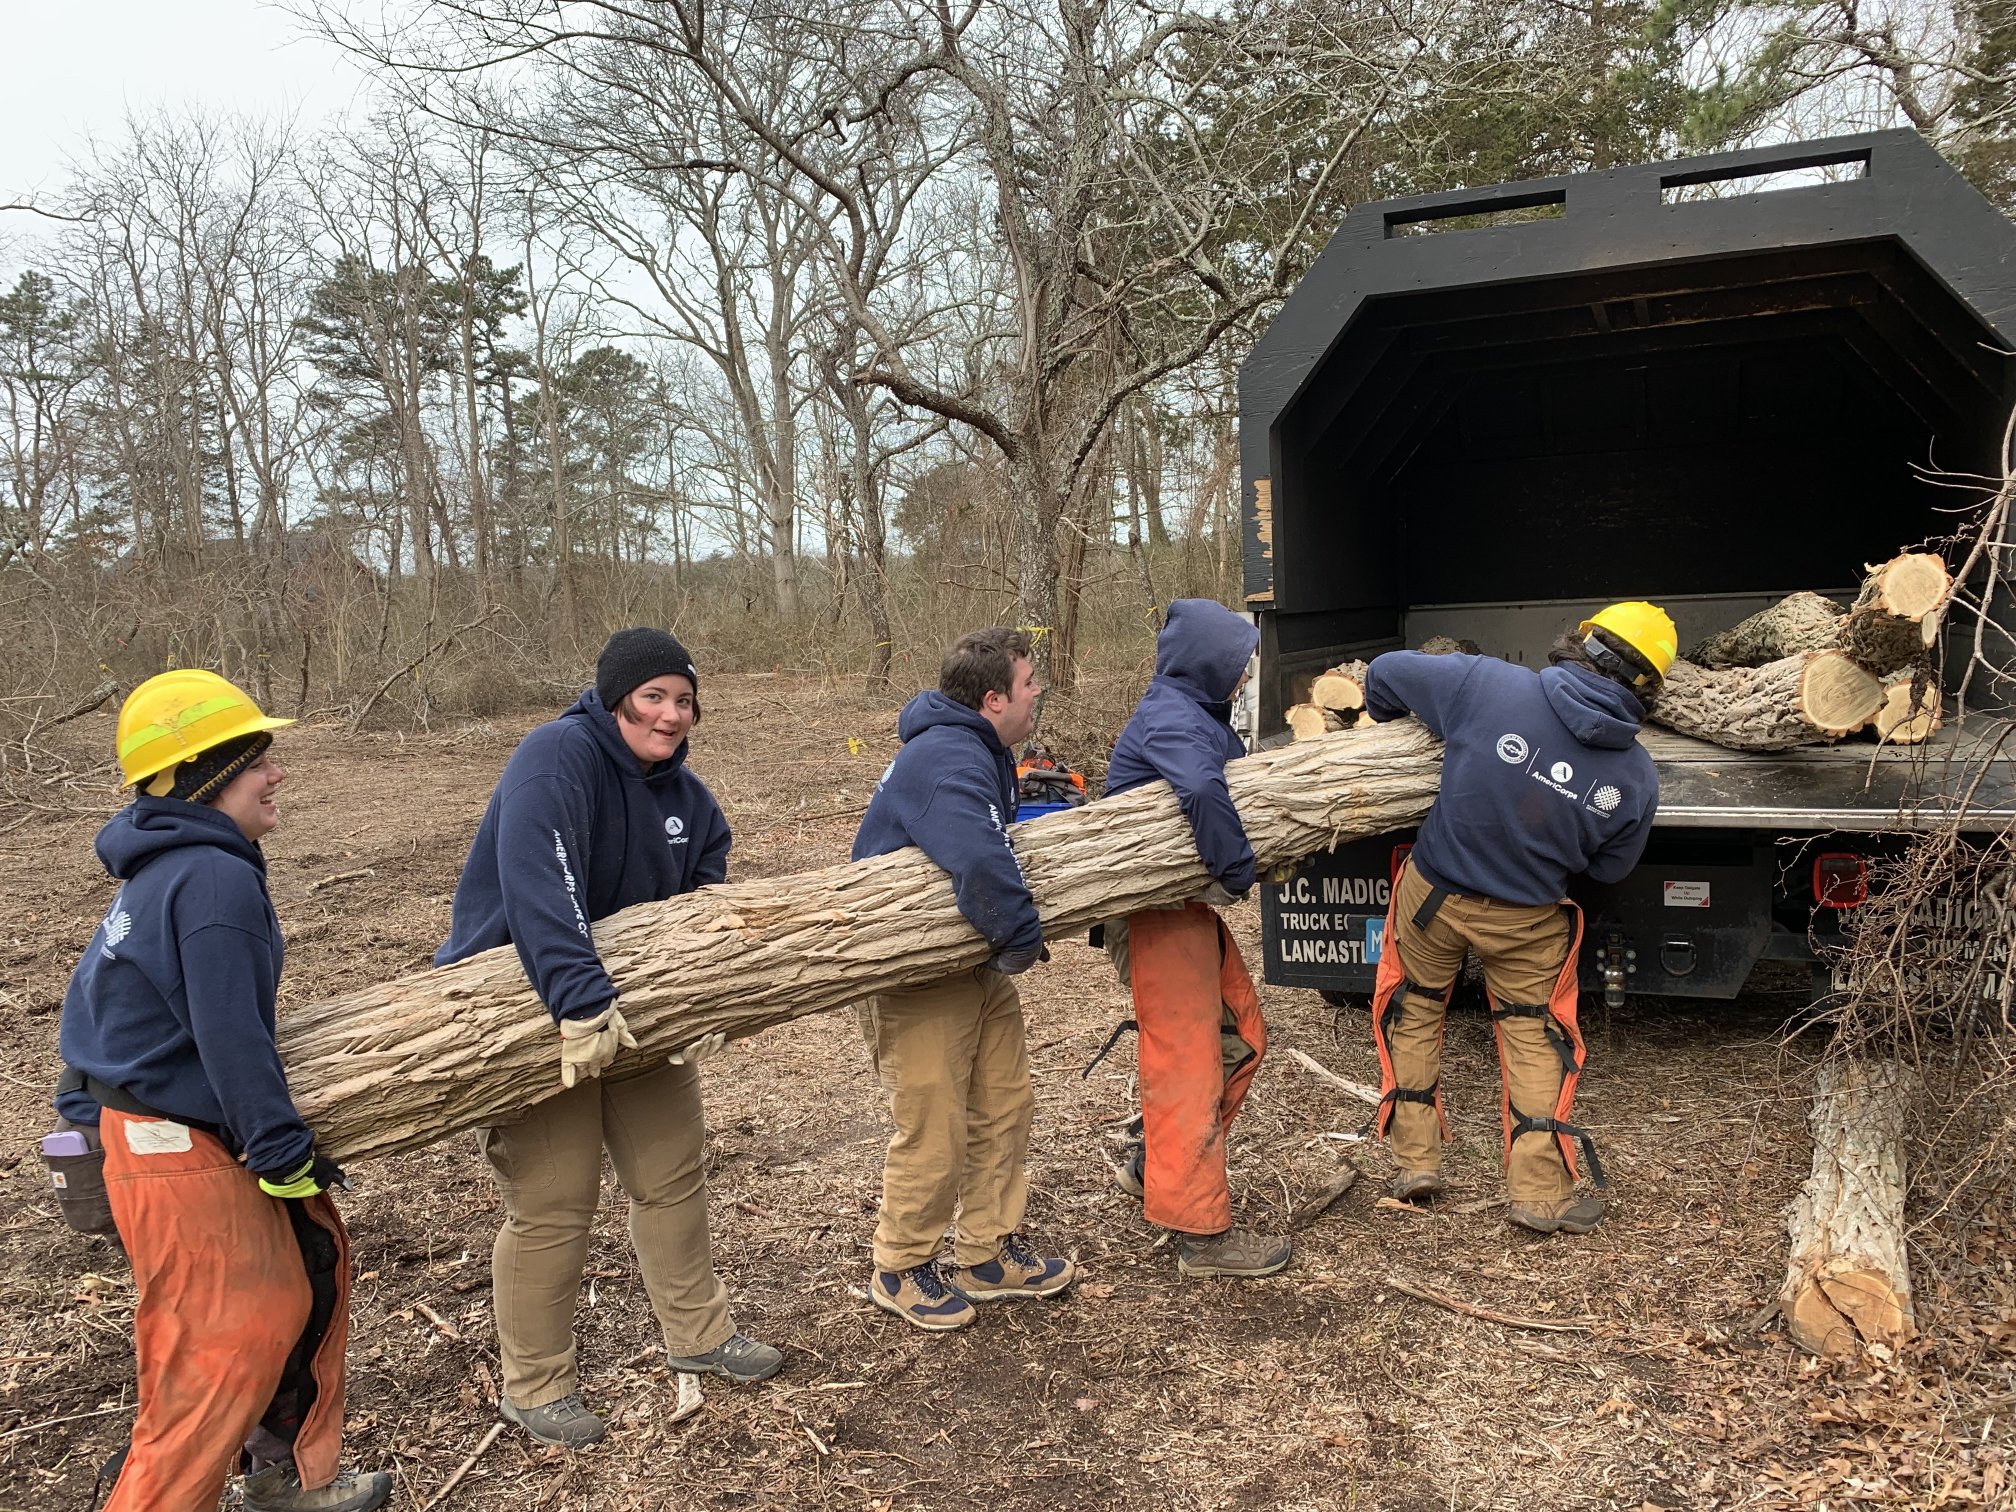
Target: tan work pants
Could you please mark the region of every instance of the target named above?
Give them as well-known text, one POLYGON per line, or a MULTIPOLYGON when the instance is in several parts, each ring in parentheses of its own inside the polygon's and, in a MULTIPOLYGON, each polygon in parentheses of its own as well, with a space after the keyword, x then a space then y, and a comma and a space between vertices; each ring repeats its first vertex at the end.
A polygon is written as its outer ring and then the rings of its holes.
MULTIPOLYGON (((1430 886, 1410 864, 1398 880, 1388 949, 1396 949, 1408 981, 1439 992, 1455 983, 1467 948, 1475 952, 1496 1005, 1543 1005, 1550 1002, 1574 933, 1569 914, 1557 904, 1521 905, 1482 897, 1448 896, 1424 930, 1412 920, 1431 892, 1430 886)), ((1508 1016, 1498 1022, 1504 1076, 1513 1107, 1535 1117, 1552 1116, 1561 1090, 1564 1068, 1546 1036, 1544 1019, 1508 1016)), ((1396 1078, 1401 1086, 1426 1090, 1439 1082, 1446 1009, 1442 1000, 1403 991, 1400 1016, 1387 1033, 1396 1078)), ((1569 1195, 1573 1184, 1554 1139, 1537 1134, 1514 1140, 1506 1165, 1507 1194, 1513 1203, 1555 1202, 1569 1195)), ((1438 1171, 1441 1163, 1440 1129, 1435 1109, 1423 1102, 1395 1102, 1387 1138, 1397 1164, 1406 1171, 1438 1171)))
POLYGON ((1012 979, 981 967, 915 989, 876 996, 867 1007, 875 1060, 896 1128, 885 1158, 881 1207, 873 1244, 874 1264, 883 1271, 903 1271, 935 1259, 956 1210, 959 1221, 953 1256, 957 1266, 977 1266, 997 1258, 1002 1239, 1021 1227, 1027 1200, 1026 1161, 1034 1104, 1019 995, 1012 979))
POLYGON ((639 1076, 590 1078, 532 1107, 522 1119, 479 1130, 480 1145, 493 1167, 508 1215, 493 1248, 494 1307, 505 1394, 519 1408, 546 1405, 578 1390, 574 1319, 600 1185, 604 1148, 631 1202, 629 1228, 641 1275, 671 1355, 704 1354, 728 1340, 734 1330, 724 1285, 712 1269, 703 1158, 704 1125, 695 1067, 665 1065, 639 1076))

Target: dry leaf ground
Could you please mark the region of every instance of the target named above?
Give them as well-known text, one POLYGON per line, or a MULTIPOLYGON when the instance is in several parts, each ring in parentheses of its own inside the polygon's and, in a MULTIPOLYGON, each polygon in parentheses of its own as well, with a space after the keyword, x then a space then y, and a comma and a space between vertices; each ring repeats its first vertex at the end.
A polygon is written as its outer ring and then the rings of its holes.
MULTIPOLYGON (((785 1374, 754 1390, 709 1386, 705 1408, 677 1425, 612 1182, 598 1225, 580 1323, 585 1390, 616 1427, 598 1451, 574 1457, 505 1433, 446 1500, 451 1509, 1056 1508, 1701 1508, 2008 1505, 2016 1383, 2016 1238, 1995 1204, 1915 1257, 1929 1342, 1909 1357, 1852 1373, 1802 1360, 1764 1313, 1782 1267, 1781 1212, 1808 1160, 1795 1066, 1773 1039, 1794 998, 1761 993, 1733 1006, 1645 1002, 1589 1026, 1593 1062, 1580 1105, 1613 1173, 1615 1212, 1592 1236, 1539 1240, 1507 1229, 1497 1202, 1497 1088, 1486 1023, 1472 1012, 1452 1021, 1447 1086, 1456 1115, 1455 1197, 1432 1215, 1378 1207, 1384 1154, 1349 1140, 1366 1110, 1278 1054, 1263 1070, 1233 1145, 1242 1220, 1274 1227, 1351 1157, 1369 1176, 1300 1232, 1294 1268, 1266 1283, 1185 1283, 1104 1164, 1131 1091, 1125 1046, 1085 1080, 1077 1074, 1125 1008, 1101 954, 1068 940, 1023 982, 1039 1099, 1030 1223, 1039 1241, 1077 1255, 1085 1280, 1065 1301, 987 1309, 977 1327, 946 1338, 914 1333, 860 1299, 885 1126, 852 1017, 827 1014, 737 1044, 705 1069, 716 1255, 744 1326, 791 1353, 785 1374), (1459 1316, 1389 1285, 1387 1280, 1561 1327, 1528 1330, 1459 1316)), ((111 894, 89 839, 117 799, 101 787, 68 818, 32 810, 0 837, 0 992, 12 1047, 0 1083, 0 1512, 86 1512, 97 1466, 122 1438, 132 1393, 129 1277, 116 1250, 60 1228, 31 1141, 44 1129, 62 986, 111 894)), ((495 775, 534 714, 419 737, 290 731, 284 825, 268 844, 274 897, 290 941, 285 1000, 295 1003, 424 966, 443 933, 458 867, 495 775)), ((399 1508, 425 1506, 492 1425, 496 1377, 487 1259, 499 1212, 484 1162, 462 1138, 352 1172, 360 1189, 346 1204, 357 1251, 350 1460, 396 1471, 399 1508)), ((779 873, 838 860, 894 741, 895 702, 781 676, 711 678, 694 760, 733 820, 739 873, 779 873)), ((1360 1081, 1377 1079, 1364 1021, 1302 990, 1265 990, 1275 1038, 1360 1081)), ((1127 701, 1123 690, 1056 713, 1068 754, 1097 759, 1127 701)), ((80 767, 110 742, 110 720, 88 718, 63 732, 80 767)), ((1237 911, 1239 937, 1257 955, 1255 909, 1237 911)))

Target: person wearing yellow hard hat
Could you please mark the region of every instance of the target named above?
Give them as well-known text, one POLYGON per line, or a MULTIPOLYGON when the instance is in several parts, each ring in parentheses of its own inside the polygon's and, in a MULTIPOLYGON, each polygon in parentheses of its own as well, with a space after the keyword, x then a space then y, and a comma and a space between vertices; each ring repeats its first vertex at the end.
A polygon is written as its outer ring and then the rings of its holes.
POLYGON ((1508 1218, 1538 1233, 1589 1232, 1606 1212, 1605 1181, 1592 1138, 1569 1117, 1587 1053, 1577 1022, 1580 911, 1566 896, 1571 875, 1618 883, 1637 865, 1659 803, 1657 769, 1636 737, 1678 652, 1675 626, 1662 608, 1633 600, 1611 604, 1557 639, 1540 671, 1486 656, 1395 651, 1373 658, 1365 682, 1366 708, 1379 721, 1412 714, 1445 742, 1440 792, 1396 878, 1376 975, 1371 1024, 1382 1071, 1382 1097, 1374 1118, 1399 1167, 1391 1192, 1402 1201, 1422 1202, 1447 1190, 1440 1149, 1449 1136, 1439 1084, 1445 1011, 1467 951, 1481 963, 1500 1056, 1508 1218), (1598 1192, 1576 1195, 1579 1151, 1598 1192))
POLYGON ((98 833, 97 854, 120 885, 71 979, 63 1004, 57 1109, 71 1125, 98 1126, 111 1212, 135 1268, 139 1411, 106 1512, 212 1512, 234 1468, 245 1467, 240 1504, 249 1512, 370 1512, 390 1495, 389 1475, 340 1473, 349 1280, 348 1236, 328 1191, 343 1181, 294 1107, 275 1044, 275 1005, 284 951, 259 842, 280 822, 276 796, 287 775, 272 754, 273 731, 293 722, 265 715, 246 692, 210 671, 180 668, 146 680, 122 704, 115 737, 122 776, 137 796, 98 833))

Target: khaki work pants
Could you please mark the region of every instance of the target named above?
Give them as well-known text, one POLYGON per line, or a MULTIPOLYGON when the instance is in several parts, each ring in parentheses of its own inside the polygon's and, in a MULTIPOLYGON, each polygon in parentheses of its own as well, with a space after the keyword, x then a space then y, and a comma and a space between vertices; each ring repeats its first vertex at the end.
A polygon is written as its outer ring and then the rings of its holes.
POLYGON ((872 1245, 876 1268, 897 1273, 934 1260, 957 1210, 954 1264, 969 1268, 996 1259, 1003 1239, 1021 1227, 1027 1200, 1026 1162, 1034 1104, 1019 995, 1012 979, 982 967, 870 1000, 865 1017, 875 1060, 896 1128, 885 1158, 881 1207, 872 1245))
MULTIPOLYGON (((1570 915, 1559 904, 1527 905, 1456 895, 1448 896, 1424 930, 1412 921, 1432 889, 1413 866, 1406 866, 1398 882, 1387 949, 1396 949, 1408 981, 1439 993, 1456 982, 1466 948, 1477 953, 1488 991, 1497 1006, 1548 1004, 1574 936, 1570 915)), ((1536 1118, 1552 1116, 1565 1072, 1547 1038, 1544 1019, 1506 1016, 1497 1023, 1504 1080, 1513 1107, 1536 1118)), ((1387 1033, 1395 1074, 1401 1087, 1427 1089, 1439 1082, 1446 1007, 1440 999, 1403 991, 1400 1016, 1387 1033)), ((1513 1142, 1506 1164, 1507 1194, 1517 1204, 1556 1202, 1569 1196, 1573 1183, 1555 1140, 1543 1134, 1530 1134, 1513 1142)), ((1419 1102, 1395 1102, 1387 1139, 1399 1167, 1411 1171, 1438 1171, 1442 1160, 1439 1122, 1435 1108, 1419 1102)))
POLYGON ((494 1307, 505 1394, 519 1408, 546 1405, 578 1390, 574 1319, 600 1187, 604 1148, 630 1200, 630 1232, 643 1282, 671 1355, 704 1354, 725 1342, 734 1332, 724 1285, 712 1269, 703 1166, 704 1123, 695 1067, 664 1065, 640 1076, 590 1078, 534 1106, 520 1119, 479 1130, 479 1142, 496 1175, 507 1215, 493 1250, 494 1307))

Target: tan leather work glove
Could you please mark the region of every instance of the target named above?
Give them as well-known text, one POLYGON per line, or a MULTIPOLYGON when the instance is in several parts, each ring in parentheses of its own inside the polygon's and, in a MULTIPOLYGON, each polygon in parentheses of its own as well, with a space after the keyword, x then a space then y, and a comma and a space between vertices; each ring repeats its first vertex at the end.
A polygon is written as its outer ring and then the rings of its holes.
POLYGON ((667 1058, 672 1066, 694 1065, 716 1054, 725 1046, 727 1039, 725 1032, 717 1031, 699 1038, 667 1058))
POLYGON ((638 1045, 620 1012, 613 1004, 594 1016, 560 1019, 561 1045, 560 1054, 562 1087, 572 1089, 581 1077, 598 1077, 623 1048, 637 1049, 638 1045))
POLYGON ((1225 908, 1234 906, 1245 899, 1246 893, 1233 894, 1214 878, 1201 895, 1201 900, 1213 908, 1225 908))

